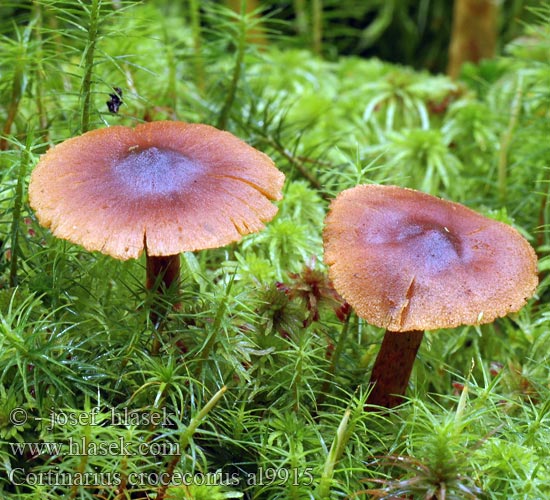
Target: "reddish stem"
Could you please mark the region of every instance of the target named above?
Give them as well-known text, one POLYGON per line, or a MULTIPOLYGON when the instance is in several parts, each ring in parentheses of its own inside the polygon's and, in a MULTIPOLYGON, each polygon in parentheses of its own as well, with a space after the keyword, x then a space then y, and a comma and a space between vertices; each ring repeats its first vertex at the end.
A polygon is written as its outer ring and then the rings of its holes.
POLYGON ((180 257, 178 253, 177 255, 161 256, 153 256, 147 255, 146 262, 146 287, 150 290, 156 289, 161 293, 165 290, 169 290, 173 283, 179 281, 180 271, 180 257))
POLYGON ((367 400, 367 405, 373 405, 392 408, 400 404, 406 391, 415 358, 424 335, 424 331, 396 332, 386 331, 381 347, 373 367, 370 382, 373 388, 367 400))
MULTIPOLYGON (((146 289, 153 290, 160 295, 174 287, 179 287, 180 267, 180 257, 178 253, 177 255, 161 256, 146 256, 146 289)), ((158 354, 161 346, 159 336, 161 328, 161 321, 163 316, 162 307, 159 303, 153 303, 150 312, 150 318, 152 323, 155 327, 155 334, 153 338, 153 345, 151 351, 154 356, 158 354)), ((179 308, 179 303, 175 303, 173 308, 179 308)))

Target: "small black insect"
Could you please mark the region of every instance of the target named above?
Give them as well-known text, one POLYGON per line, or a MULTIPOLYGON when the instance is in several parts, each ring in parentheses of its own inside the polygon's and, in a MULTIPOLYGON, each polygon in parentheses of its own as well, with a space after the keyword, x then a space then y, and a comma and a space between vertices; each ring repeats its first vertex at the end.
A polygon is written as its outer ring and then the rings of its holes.
POLYGON ((113 87, 114 93, 109 94, 110 99, 106 103, 108 108, 111 113, 118 113, 120 107, 123 103, 122 96, 122 89, 118 87, 113 87))

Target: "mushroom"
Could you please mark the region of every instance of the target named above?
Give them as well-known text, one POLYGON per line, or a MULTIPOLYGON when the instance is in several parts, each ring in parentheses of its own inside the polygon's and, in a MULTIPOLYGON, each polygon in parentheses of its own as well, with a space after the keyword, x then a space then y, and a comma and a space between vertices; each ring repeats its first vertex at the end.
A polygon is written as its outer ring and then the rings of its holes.
POLYGON ((367 404, 392 408, 401 402, 407 386, 415 357, 425 330, 482 324, 519 310, 534 293, 538 283, 536 254, 528 242, 513 227, 485 217, 460 204, 451 202, 410 189, 394 186, 360 185, 342 192, 332 201, 323 234, 326 262, 335 288, 360 316, 373 325, 387 329, 371 375, 372 389, 367 404))
POLYGON ((98 251, 122 260, 137 258, 146 251, 146 288, 168 288, 179 278, 180 252, 220 247, 239 240, 244 235, 261 230, 278 210, 270 201, 280 199, 284 176, 274 165, 270 158, 229 133, 204 124, 191 124, 175 121, 158 121, 130 127, 116 126, 95 130, 67 140, 51 149, 41 158, 31 176, 29 188, 29 199, 40 223, 58 237, 81 245, 89 251, 98 251))

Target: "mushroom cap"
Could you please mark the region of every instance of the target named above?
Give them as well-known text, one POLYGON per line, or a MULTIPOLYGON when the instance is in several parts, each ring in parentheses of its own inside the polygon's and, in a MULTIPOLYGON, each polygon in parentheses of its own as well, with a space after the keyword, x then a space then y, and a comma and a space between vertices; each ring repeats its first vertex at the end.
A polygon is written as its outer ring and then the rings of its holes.
POLYGON ((533 294, 538 283, 536 254, 528 242, 513 228, 503 223, 489 219, 461 205, 410 189, 394 186, 360 185, 342 192, 332 201, 324 229, 325 261, 329 266, 329 275, 336 289, 356 311, 358 315, 374 325, 392 331, 427 330, 485 323, 520 309, 533 294))
POLYGON ((276 214, 278 208, 269 201, 280 199, 284 176, 274 165, 270 158, 229 133, 207 125, 170 121, 159 121, 139 125, 134 128, 116 126, 95 130, 65 141, 49 150, 40 160, 32 174, 29 187, 29 200, 42 226, 49 227, 56 236, 81 245, 91 251, 99 251, 120 259, 138 258, 145 248, 150 256, 176 255, 180 252, 219 247, 241 239, 243 235, 261 230, 276 214))

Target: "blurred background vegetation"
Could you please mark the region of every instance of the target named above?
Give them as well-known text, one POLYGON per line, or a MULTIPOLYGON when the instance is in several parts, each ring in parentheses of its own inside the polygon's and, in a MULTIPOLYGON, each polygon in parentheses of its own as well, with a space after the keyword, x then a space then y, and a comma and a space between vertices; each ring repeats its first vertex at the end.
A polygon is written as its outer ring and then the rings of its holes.
MULTIPOLYGON (((260 11, 269 25, 276 26, 277 36, 266 35, 261 41, 275 44, 283 48, 299 48, 310 47, 313 52, 333 61, 339 56, 352 55, 364 57, 376 57, 386 61, 403 64, 419 69, 427 69, 432 72, 444 72, 447 65, 448 51, 451 34, 453 2, 449 0, 370 0, 366 1, 344 0, 248 0, 247 11, 260 11)), ((523 33, 524 25, 537 19, 531 8, 541 6, 541 0, 496 0, 500 10, 497 21, 499 49, 523 33)), ((0 15, 3 20, 19 24, 27 22, 29 12, 35 2, 28 0, 14 3, 7 0, 0 5, 0 15)), ((162 0, 147 0, 147 4, 154 5, 166 16, 180 15, 189 18, 194 2, 198 5, 212 3, 195 1, 173 2, 162 0)), ((238 12, 240 8, 240 0, 226 0, 225 4, 238 12)), ((112 1, 113 6, 121 6, 123 2, 112 1)), ((61 7, 64 2, 58 1, 57 5, 61 7)))

